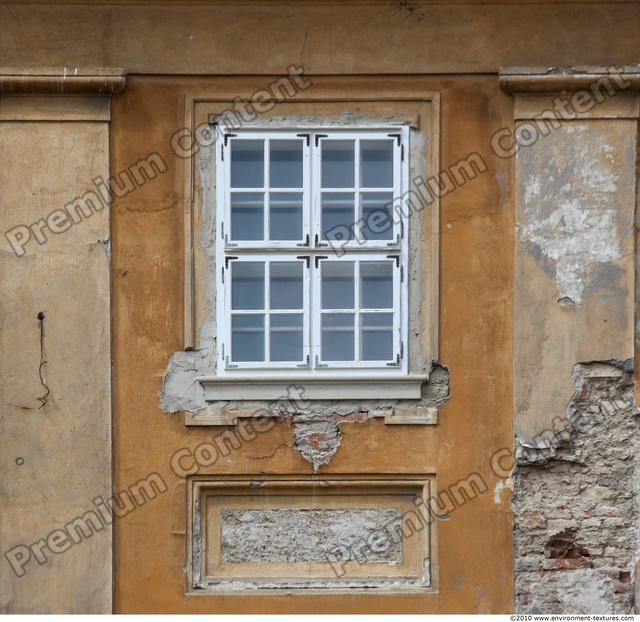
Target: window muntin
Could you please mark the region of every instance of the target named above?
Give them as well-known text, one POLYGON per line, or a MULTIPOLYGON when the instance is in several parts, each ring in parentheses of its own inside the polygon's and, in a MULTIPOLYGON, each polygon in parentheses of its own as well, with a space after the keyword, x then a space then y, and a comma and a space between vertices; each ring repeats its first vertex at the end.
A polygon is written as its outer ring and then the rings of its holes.
POLYGON ((219 238, 225 242, 218 247, 218 297, 219 373, 223 375, 244 369, 265 371, 286 369, 302 375, 342 369, 347 373, 363 369, 406 374, 404 346, 406 339, 407 291, 404 277, 407 254, 404 233, 406 226, 393 211, 394 199, 401 197, 408 170, 403 157, 408 133, 403 127, 359 130, 241 130, 227 134, 218 148, 217 173, 219 238))

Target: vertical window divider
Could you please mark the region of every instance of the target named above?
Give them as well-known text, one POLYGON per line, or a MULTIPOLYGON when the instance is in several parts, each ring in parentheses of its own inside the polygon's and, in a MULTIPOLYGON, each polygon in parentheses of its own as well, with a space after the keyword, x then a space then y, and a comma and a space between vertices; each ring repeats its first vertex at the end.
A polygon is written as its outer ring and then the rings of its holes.
POLYGON ((360 260, 357 258, 354 262, 354 325, 354 362, 360 362, 362 358, 360 331, 360 320, 362 301, 362 286, 360 272, 360 260))
POLYGON ((264 307, 265 319, 264 323, 265 327, 265 346, 264 359, 267 364, 271 361, 271 261, 265 259, 264 262, 265 269, 264 274, 264 307))
POLYGON ((362 209, 361 186, 361 144, 360 139, 355 138, 354 141, 354 210, 355 220, 353 224, 354 234, 354 239, 357 241, 363 241, 362 230, 362 209))
POLYGON ((306 258, 306 270, 303 269, 303 324, 302 328, 303 340, 303 357, 306 362, 306 367, 312 369, 311 360, 311 342, 310 325, 312 309, 311 300, 311 257, 309 254, 306 258))
POLYGON ((263 154, 264 160, 264 178, 263 182, 264 186, 263 209, 263 223, 264 229, 263 236, 263 240, 267 241, 271 241, 270 221, 271 194, 270 175, 270 150, 271 138, 264 138, 264 150, 263 154))
POLYGON ((319 360, 320 350, 321 313, 320 272, 319 268, 315 267, 315 261, 310 261, 310 268, 310 320, 311 352, 312 368, 315 372, 319 360))

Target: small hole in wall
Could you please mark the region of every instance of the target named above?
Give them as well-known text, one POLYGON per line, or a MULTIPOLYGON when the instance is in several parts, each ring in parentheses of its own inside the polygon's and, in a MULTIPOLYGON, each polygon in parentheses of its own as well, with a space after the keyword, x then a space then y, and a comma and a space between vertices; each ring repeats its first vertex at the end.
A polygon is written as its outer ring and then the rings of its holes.
POLYGON ((565 296, 560 298, 557 301, 559 305, 565 308, 571 308, 575 306, 575 302, 569 297, 565 296))

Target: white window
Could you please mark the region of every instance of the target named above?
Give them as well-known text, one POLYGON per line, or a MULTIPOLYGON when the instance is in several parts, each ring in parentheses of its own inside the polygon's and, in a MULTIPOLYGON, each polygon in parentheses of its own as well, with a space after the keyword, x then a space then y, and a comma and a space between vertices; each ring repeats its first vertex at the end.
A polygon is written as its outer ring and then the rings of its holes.
POLYGON ((428 363, 419 340, 419 273, 424 245, 433 248, 413 213, 413 232, 409 232, 409 198, 415 203, 416 193, 409 190, 409 173, 416 177, 424 165, 424 142, 422 136, 405 125, 387 127, 364 125, 360 128, 280 126, 275 121, 263 126, 223 130, 219 127, 215 144, 215 166, 207 165, 202 172, 215 171, 206 184, 209 189, 215 182, 215 271, 209 272, 215 303, 214 321, 216 342, 215 372, 198 377, 208 402, 280 399, 294 382, 303 387, 308 399, 420 399, 428 363), (410 233, 416 261, 409 265, 410 233), (414 341, 408 342, 409 326, 414 341))
POLYGON ((307 380, 307 393, 320 397, 332 397, 331 387, 362 379, 360 397, 419 397, 419 382, 425 378, 409 372, 407 345, 408 319, 408 212, 398 207, 408 187, 409 129, 404 126, 355 129, 316 128, 228 130, 216 146, 216 279, 217 377, 202 379, 208 398, 225 399, 239 392, 232 387, 235 381, 250 381, 249 395, 272 396, 267 387, 296 378, 307 380))

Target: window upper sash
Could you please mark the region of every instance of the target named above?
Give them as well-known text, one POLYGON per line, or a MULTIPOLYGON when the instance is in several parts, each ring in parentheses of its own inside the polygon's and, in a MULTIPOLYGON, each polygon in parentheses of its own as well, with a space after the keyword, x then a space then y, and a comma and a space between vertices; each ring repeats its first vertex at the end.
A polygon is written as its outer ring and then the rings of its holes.
POLYGON ((403 214, 398 203, 402 196, 404 144, 402 130, 381 129, 357 131, 324 130, 320 132, 255 131, 226 134, 219 147, 224 191, 223 217, 220 222, 221 234, 226 248, 295 250, 301 248, 317 249, 330 247, 342 250, 398 247, 404 233, 403 214))

